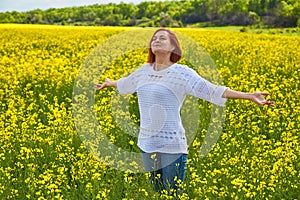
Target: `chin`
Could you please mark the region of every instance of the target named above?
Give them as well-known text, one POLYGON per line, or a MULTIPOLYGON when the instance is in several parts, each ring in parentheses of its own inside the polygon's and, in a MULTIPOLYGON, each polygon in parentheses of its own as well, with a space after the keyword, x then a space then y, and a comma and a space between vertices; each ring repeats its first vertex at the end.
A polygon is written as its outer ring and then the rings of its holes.
POLYGON ((171 53, 169 51, 161 49, 152 49, 152 51, 154 55, 164 54, 171 53))

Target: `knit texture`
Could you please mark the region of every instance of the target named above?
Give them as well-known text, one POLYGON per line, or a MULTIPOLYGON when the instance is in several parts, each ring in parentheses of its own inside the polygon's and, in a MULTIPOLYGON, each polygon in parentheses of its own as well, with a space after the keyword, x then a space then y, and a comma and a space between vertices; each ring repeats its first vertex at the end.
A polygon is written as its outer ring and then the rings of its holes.
MULTIPOLYGON (((150 64, 146 64, 128 76, 120 79, 117 82, 117 89, 120 94, 131 94, 137 91, 140 116, 140 130, 138 138, 138 146, 145 152, 151 153, 155 152, 168 153, 187 153, 187 142, 184 128, 181 121, 180 112, 181 107, 185 99, 186 95, 191 95, 221 106, 225 104, 227 99, 221 97, 227 88, 228 87, 214 85, 200 76, 192 69, 183 65, 176 63, 165 69, 160 71, 155 71, 150 64)), ((195 104, 195 110, 197 107, 195 104)))

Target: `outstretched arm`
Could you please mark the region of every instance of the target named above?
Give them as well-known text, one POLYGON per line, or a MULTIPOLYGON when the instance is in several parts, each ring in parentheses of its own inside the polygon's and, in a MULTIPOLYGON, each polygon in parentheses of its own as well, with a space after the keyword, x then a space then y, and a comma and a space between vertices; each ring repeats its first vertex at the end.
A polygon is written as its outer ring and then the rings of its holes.
POLYGON ((236 91, 229 89, 227 89, 224 93, 222 97, 224 98, 241 99, 245 99, 250 100, 259 105, 268 105, 273 107, 275 104, 275 102, 273 102, 269 99, 265 99, 265 96, 267 96, 270 94, 266 92, 259 92, 247 93, 236 91))
POLYGON ((106 78, 104 83, 100 84, 95 84, 95 88, 96 90, 100 90, 106 87, 116 87, 117 85, 117 81, 111 81, 107 78, 106 78))

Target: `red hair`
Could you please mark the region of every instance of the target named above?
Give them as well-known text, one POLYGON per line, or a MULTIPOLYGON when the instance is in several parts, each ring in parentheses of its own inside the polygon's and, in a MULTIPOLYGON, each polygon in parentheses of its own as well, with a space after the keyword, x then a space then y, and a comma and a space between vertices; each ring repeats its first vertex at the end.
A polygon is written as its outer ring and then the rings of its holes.
POLYGON ((154 33, 150 41, 148 51, 148 58, 147 62, 151 64, 155 62, 155 55, 152 51, 151 47, 151 43, 155 34, 160 31, 164 31, 168 32, 171 43, 175 48, 171 53, 170 60, 170 61, 174 63, 178 62, 181 58, 182 52, 177 38, 175 34, 171 31, 167 29, 161 28, 154 33))

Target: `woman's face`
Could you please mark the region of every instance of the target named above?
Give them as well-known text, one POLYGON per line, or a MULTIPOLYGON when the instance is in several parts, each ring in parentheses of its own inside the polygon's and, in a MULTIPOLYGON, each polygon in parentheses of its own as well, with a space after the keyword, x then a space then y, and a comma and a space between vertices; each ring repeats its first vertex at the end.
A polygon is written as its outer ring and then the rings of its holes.
POLYGON ((169 33, 166 31, 158 31, 153 37, 151 43, 151 47, 152 51, 155 55, 159 53, 171 53, 174 49, 173 45, 171 43, 170 36, 169 38, 169 33))

